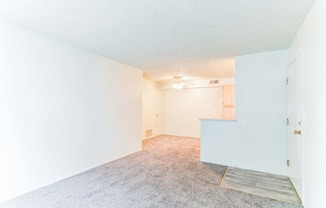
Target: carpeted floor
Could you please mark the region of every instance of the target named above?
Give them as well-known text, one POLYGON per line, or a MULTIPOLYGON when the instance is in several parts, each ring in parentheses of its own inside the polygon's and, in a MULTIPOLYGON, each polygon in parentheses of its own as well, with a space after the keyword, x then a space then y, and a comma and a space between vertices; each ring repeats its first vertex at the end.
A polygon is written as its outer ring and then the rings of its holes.
POLYGON ((219 185, 221 181, 225 167, 221 166, 203 163, 199 162, 199 139, 169 136, 160 136, 144 142, 142 151, 91 170, 30 193, 0 205, 1 208, 126 208, 133 207, 137 208, 154 207, 167 207, 172 208, 177 207, 202 208, 200 207, 229 208, 303 208, 298 205, 289 204, 220 187, 219 185))

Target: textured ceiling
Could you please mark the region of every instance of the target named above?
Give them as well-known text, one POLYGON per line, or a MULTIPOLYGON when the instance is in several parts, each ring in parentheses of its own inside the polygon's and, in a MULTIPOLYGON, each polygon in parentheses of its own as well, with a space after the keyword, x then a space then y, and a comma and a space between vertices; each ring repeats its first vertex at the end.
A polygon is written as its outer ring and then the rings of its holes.
POLYGON ((0 0, 0 17, 8 21, 39 32, 64 42, 84 48, 121 62, 144 70, 147 77, 156 80, 160 80, 177 75, 206 78, 229 76, 234 70, 229 68, 233 62, 231 58, 237 55, 287 48, 315 0, 54 0, 35 0, 31 1, 11 0, 0 0))

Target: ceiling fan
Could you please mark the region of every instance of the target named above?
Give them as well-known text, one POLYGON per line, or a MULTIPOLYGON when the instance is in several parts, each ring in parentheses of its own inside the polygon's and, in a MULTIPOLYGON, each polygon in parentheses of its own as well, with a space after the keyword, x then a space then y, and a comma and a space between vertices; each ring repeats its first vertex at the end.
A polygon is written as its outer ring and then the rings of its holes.
POLYGON ((195 85, 195 84, 185 81, 180 80, 184 77, 180 76, 175 76, 173 77, 174 79, 173 88, 179 90, 184 88, 185 87, 192 86, 190 85, 195 85))

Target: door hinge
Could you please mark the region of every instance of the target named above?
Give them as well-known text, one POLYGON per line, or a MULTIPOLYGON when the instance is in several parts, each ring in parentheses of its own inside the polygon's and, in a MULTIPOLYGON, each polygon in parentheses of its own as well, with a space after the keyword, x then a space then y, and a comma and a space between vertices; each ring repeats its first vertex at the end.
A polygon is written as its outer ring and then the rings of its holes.
POLYGON ((289 77, 287 77, 286 79, 286 83, 288 86, 289 82, 289 77))
POLYGON ((289 125, 289 118, 287 118, 286 121, 287 125, 289 125))
POLYGON ((290 161, 291 160, 287 159, 287 166, 290 167, 290 161))

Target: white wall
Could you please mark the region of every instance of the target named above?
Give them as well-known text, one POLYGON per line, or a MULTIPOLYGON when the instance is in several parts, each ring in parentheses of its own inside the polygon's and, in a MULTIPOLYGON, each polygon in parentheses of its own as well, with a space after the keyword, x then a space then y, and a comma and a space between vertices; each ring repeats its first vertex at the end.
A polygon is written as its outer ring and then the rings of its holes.
POLYGON ((326 84, 325 80, 326 76, 326 26, 325 22, 326 16, 326 1, 318 0, 309 13, 299 31, 293 41, 289 49, 289 61, 293 60, 297 54, 301 52, 302 64, 302 83, 303 111, 302 130, 303 152, 303 203, 306 208, 313 208, 326 207, 326 182, 325 175, 326 165, 325 161, 326 155, 326 135, 325 131, 326 105, 326 84))
POLYGON ((173 135, 195 137, 200 137, 200 118, 222 118, 222 90, 221 86, 224 85, 234 84, 234 78, 219 78, 219 84, 214 88, 196 88, 177 90, 163 90, 163 110, 164 108, 163 132, 164 134, 173 135))
POLYGON ((194 89, 172 90, 163 90, 163 99, 164 119, 163 130, 164 134, 173 135, 195 137, 200 137, 200 123, 199 118, 214 117, 221 117, 221 103, 222 95, 221 87, 217 88, 198 88, 194 89))
POLYGON ((286 91, 285 80, 287 61, 287 50, 269 52, 247 55, 236 57, 236 72, 235 76, 236 84, 235 96, 236 100, 236 122, 228 121, 206 120, 202 120, 201 139, 201 161, 219 164, 272 173, 286 175, 286 125, 285 121, 286 117, 286 91))
POLYGON ((93 54, 63 44, 40 35, 0 21, 0 156, 0 202, 38 188, 134 152, 141 149, 141 125, 142 71, 93 54), (52 159, 52 166, 47 168, 45 166, 47 159, 52 159))
POLYGON ((142 138, 144 139, 149 138, 151 137, 146 137, 146 130, 152 129, 153 134, 152 137, 159 135, 161 135, 163 130, 163 105, 162 107, 163 102, 162 91, 159 89, 154 81, 143 79, 143 87, 142 108, 142 138))

